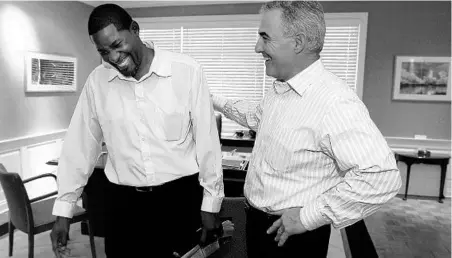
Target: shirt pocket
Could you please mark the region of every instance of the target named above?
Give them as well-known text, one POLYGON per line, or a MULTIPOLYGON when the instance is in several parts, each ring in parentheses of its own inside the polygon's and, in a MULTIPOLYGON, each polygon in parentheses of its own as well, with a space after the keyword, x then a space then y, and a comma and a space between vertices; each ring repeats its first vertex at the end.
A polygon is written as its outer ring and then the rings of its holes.
POLYGON ((188 127, 190 118, 189 110, 185 107, 177 107, 173 109, 168 109, 166 110, 162 108, 158 107, 157 110, 159 117, 160 124, 162 129, 163 135, 164 140, 169 141, 179 141, 182 139, 184 139, 188 131, 188 127))

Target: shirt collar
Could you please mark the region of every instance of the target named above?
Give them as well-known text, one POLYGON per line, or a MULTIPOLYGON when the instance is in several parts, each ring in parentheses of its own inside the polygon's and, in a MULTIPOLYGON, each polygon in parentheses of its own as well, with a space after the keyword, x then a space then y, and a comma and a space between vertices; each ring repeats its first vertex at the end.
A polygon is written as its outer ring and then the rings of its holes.
POLYGON ((321 75, 325 69, 320 59, 319 59, 313 63, 305 69, 287 81, 288 84, 300 95, 302 95, 307 88, 316 81, 317 81, 319 76, 321 76, 321 75))
MULTIPOLYGON (((168 56, 168 52, 158 48, 152 41, 144 42, 147 48, 154 49, 154 57, 151 64, 150 70, 143 78, 147 77, 148 73, 150 75, 153 73, 160 77, 171 77, 171 63, 168 56)), ((102 64, 103 64, 105 68, 109 69, 109 75, 108 82, 112 81, 114 78, 118 77, 121 79, 131 79, 122 75, 117 69, 107 62, 102 60, 102 64)))

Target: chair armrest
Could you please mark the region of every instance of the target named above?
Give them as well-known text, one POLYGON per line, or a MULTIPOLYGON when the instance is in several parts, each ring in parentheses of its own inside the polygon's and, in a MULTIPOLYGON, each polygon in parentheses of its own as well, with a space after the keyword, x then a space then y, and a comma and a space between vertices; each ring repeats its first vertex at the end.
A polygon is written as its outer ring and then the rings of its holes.
POLYGON ((23 182, 24 184, 34 180, 46 177, 53 177, 55 180, 56 182, 57 178, 56 175, 50 173, 47 173, 43 174, 33 177, 23 180, 23 182))
MULTIPOLYGON (((55 180, 56 182, 57 178, 56 175, 50 173, 47 173, 43 174, 33 177, 23 180, 23 182, 24 184, 41 178, 48 177, 53 177, 55 180)), ((37 198, 30 199, 30 203, 36 202, 52 196, 57 195, 57 193, 59 192, 55 191, 53 192, 36 197, 37 198)))
POLYGON ((36 202, 44 199, 58 194, 58 193, 59 192, 55 191, 50 193, 34 198, 30 200, 30 203, 36 202))

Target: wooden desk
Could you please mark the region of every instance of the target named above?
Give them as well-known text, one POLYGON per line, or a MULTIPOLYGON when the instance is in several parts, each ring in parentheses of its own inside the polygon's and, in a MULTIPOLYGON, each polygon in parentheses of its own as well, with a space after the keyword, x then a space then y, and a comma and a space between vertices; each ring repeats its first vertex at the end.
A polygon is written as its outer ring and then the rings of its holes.
POLYGON ((410 174, 411 170, 411 166, 414 164, 423 164, 438 165, 441 167, 440 184, 439 194, 438 201, 442 204, 445 197, 443 191, 444 191, 445 179, 447 170, 447 166, 449 162, 450 155, 440 154, 433 154, 429 157, 420 157, 415 153, 405 153, 407 154, 396 153, 395 156, 397 162, 404 162, 407 166, 407 174, 406 181, 405 194, 403 200, 406 200, 409 187, 410 174))

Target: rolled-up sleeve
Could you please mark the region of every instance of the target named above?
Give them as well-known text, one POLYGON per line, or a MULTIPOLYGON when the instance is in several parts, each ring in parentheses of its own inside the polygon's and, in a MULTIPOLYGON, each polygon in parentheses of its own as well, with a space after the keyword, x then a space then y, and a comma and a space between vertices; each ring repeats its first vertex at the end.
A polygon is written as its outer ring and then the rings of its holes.
POLYGON ((201 210, 208 212, 219 212, 224 195, 224 190, 221 149, 213 107, 207 82, 202 69, 199 65, 195 71, 192 89, 192 113, 193 131, 196 147, 197 162, 199 167, 199 180, 204 189, 204 193, 201 210))
POLYGON ((213 105, 215 110, 220 112, 226 116, 226 118, 230 119, 243 126, 253 130, 257 132, 263 112, 262 108, 264 99, 260 102, 251 101, 243 100, 231 100, 220 96, 212 95, 213 105))
POLYGON ((322 126, 324 130, 321 145, 322 151, 335 161, 337 172, 341 174, 342 178, 341 182, 321 195, 311 203, 302 208, 300 212, 300 218, 303 224, 309 231, 326 224, 331 224, 336 228, 342 228, 352 224, 365 217, 370 215, 396 195, 401 186, 400 174, 395 161, 394 154, 378 129, 371 119, 365 107, 358 99, 338 99, 331 107, 330 111, 326 116, 322 126))
POLYGON ((53 215, 71 218, 76 204, 96 164, 101 151, 102 135, 102 131, 99 125, 94 104, 94 97, 91 89, 92 85, 89 77, 81 93, 65 137, 57 171, 57 177, 58 195, 53 208, 53 215))

